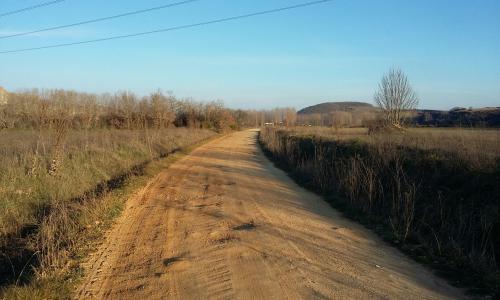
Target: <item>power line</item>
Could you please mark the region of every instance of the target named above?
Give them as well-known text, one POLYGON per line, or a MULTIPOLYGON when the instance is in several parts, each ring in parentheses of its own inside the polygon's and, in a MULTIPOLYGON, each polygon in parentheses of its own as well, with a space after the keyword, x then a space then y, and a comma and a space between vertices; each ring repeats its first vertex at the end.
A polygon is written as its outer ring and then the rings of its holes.
POLYGON ((16 14, 27 11, 32 10, 43 7, 55 4, 66 1, 67 0, 56 0, 54 1, 50 1, 27 7, 4 13, 0 13, 0 18, 3 17, 11 15, 16 14))
POLYGON ((0 54, 23 52, 45 49, 62 47, 85 44, 107 41, 132 37, 148 35, 153 34, 184 29, 231 21, 263 15, 275 13, 288 10, 296 9, 319 4, 334 1, 332 0, 319 0, 317 1, 312 1, 300 4, 262 11, 246 14, 230 17, 217 19, 203 22, 166 28, 150 31, 136 33, 123 35, 114 36, 103 38, 83 41, 67 43, 56 44, 44 46, 0 51, 0 54))
POLYGON ((106 17, 98 18, 90 20, 69 24, 52 27, 45 28, 37 30, 19 33, 8 35, 0 36, 0 39, 4 39, 9 38, 23 36, 31 34, 49 31, 71 27, 73 27, 93 23, 100 22, 113 19, 124 17, 132 15, 140 14, 153 11, 182 5, 187 4, 192 2, 201 1, 199 0, 186 0, 182 1, 159 6, 146 9, 138 10, 120 14, 106 17))

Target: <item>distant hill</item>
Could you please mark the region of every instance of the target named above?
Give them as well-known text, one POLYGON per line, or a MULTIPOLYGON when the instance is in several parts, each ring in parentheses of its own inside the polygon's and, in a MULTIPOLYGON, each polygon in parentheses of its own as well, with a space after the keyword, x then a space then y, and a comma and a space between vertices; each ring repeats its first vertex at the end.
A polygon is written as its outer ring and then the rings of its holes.
POLYGON ((376 108, 372 105, 368 103, 360 102, 326 102, 319 104, 315 105, 304 108, 298 111, 297 114, 301 115, 314 114, 329 114, 329 113, 342 111, 343 112, 354 112, 352 113, 359 112, 376 111, 376 108))
POLYGON ((362 102, 327 102, 307 107, 297 112, 297 120, 299 124, 306 125, 329 126, 356 127, 363 126, 372 120, 376 118, 378 109, 370 104, 362 102))

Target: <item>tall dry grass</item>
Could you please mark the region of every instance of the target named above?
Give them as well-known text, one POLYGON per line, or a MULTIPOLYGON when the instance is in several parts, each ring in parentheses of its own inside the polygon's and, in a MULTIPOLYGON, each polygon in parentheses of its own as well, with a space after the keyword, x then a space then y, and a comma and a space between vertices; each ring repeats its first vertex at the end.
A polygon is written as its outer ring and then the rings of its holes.
POLYGON ((178 149, 197 143, 214 135, 214 131, 182 128, 168 129, 120 130, 112 129, 90 130, 68 130, 64 133, 57 129, 49 130, 0 130, 0 202, 0 271, 2 284, 18 282, 32 272, 32 266, 37 266, 37 277, 59 268, 66 260, 68 251, 77 240, 82 224, 87 223, 81 218, 88 218, 105 210, 97 198, 101 196, 109 189, 120 185, 130 174, 140 173, 147 162, 165 156, 178 149))
POLYGON ((338 205, 357 218, 370 223, 376 228, 385 228, 382 233, 419 260, 436 265, 462 283, 471 285, 490 292, 500 284, 499 268, 500 260, 500 163, 500 131, 489 130, 431 129, 412 129, 405 132, 389 132, 370 135, 362 129, 298 128, 287 129, 265 128, 260 133, 261 144, 280 165, 289 170, 300 181, 311 188, 327 194, 338 205))
POLYGON ((373 134, 369 134, 368 128, 343 128, 321 127, 292 127, 287 129, 288 134, 292 136, 305 137, 314 137, 324 140, 357 140, 369 143, 373 145, 384 145, 388 147, 405 147, 430 151, 437 150, 450 153, 460 158, 463 162, 471 167, 479 169, 487 168, 495 165, 495 161, 500 157, 500 130, 494 129, 452 128, 410 128, 400 132, 395 131, 391 132, 380 132, 373 134))

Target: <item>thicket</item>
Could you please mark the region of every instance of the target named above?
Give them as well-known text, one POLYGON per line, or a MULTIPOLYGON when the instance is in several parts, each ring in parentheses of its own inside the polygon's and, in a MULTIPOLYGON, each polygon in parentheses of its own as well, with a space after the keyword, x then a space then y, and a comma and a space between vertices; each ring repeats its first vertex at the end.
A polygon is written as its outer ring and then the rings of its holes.
POLYGON ((120 92, 113 94, 94 94, 63 90, 40 90, 34 89, 13 93, 6 93, 4 101, 0 102, 0 129, 49 129, 63 126, 72 129, 95 129, 100 128, 131 129, 182 127, 210 129, 220 132, 229 129, 236 129, 262 126, 267 123, 294 125, 296 121, 296 114, 295 109, 289 107, 266 110, 246 110, 225 108, 221 101, 203 102, 198 102, 191 99, 179 99, 171 94, 158 91, 146 96, 140 97, 130 92, 120 92))
POLYGON ((32 129, 61 127, 62 122, 66 128, 77 129, 94 129, 99 128, 132 129, 182 127, 213 129, 219 131, 240 126, 244 124, 245 112, 226 109, 221 102, 215 102, 203 103, 190 100, 180 100, 170 94, 166 94, 159 91, 144 97, 139 97, 129 92, 122 92, 114 94, 91 94, 62 90, 33 90, 8 94, 8 101, 0 106, 0 129, 4 128, 32 129))
POLYGON ((261 144, 277 163, 292 173, 294 177, 309 187, 327 195, 330 200, 349 214, 369 224, 382 234, 418 260, 431 264, 463 284, 476 287, 478 292, 490 292, 499 288, 500 240, 500 160, 487 155, 465 156, 458 141, 446 147, 420 146, 402 143, 404 139, 381 136, 370 139, 335 139, 314 135, 297 135, 290 131, 273 128, 263 128, 260 135, 261 144))

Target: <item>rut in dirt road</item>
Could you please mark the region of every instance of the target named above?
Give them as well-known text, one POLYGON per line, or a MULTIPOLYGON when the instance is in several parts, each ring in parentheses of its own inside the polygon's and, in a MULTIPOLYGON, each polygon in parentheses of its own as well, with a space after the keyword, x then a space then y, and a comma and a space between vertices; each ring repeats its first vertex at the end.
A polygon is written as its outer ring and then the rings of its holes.
POLYGON ((319 197, 301 188, 266 159, 257 144, 257 131, 245 131, 235 133, 205 144, 160 174, 137 195, 129 200, 125 211, 108 235, 104 243, 85 266, 86 278, 76 294, 76 298, 145 299, 262 299, 303 298, 348 299, 372 298, 449 299, 464 298, 461 293, 383 242, 373 234, 359 225, 344 218, 319 197))

